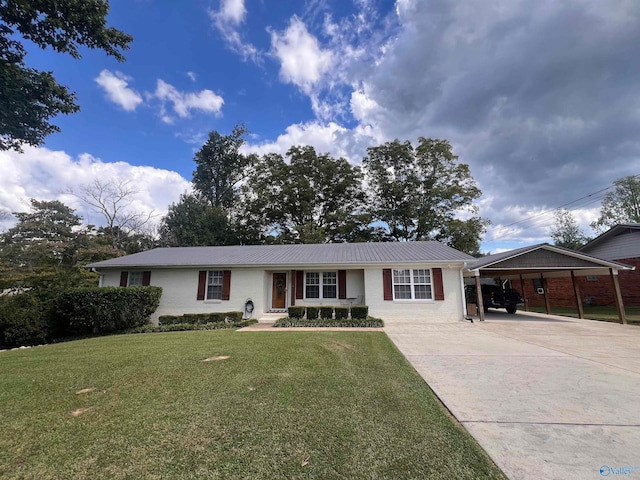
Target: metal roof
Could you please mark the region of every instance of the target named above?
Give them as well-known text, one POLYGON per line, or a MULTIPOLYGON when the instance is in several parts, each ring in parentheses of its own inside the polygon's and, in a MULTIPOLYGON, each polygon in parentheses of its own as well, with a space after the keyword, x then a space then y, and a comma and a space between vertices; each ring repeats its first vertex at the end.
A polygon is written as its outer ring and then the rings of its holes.
POLYGON ((527 256, 537 251, 544 250, 548 251, 571 260, 571 264, 563 265, 558 264, 545 267, 548 268, 599 268, 603 267, 612 268, 617 268, 626 270, 633 268, 623 264, 603 259, 584 253, 546 243, 524 247, 483 257, 468 266, 466 270, 498 269, 508 263, 508 269, 513 269, 524 270, 531 269, 536 270, 540 269, 541 265, 528 265, 527 256))
POLYGON ((269 266, 287 267, 304 266, 388 264, 461 263, 475 261, 475 258, 436 241, 415 242, 348 243, 330 244, 261 245, 251 246, 214 246, 158 248, 134 254, 89 264, 88 268, 153 267, 206 266, 234 267, 269 266))
POLYGON ((613 237, 627 231, 634 230, 640 230, 640 224, 634 223, 628 223, 624 224, 618 224, 612 227, 608 230, 590 241, 582 247, 580 249, 581 252, 590 250, 591 249, 600 243, 611 237, 613 237))

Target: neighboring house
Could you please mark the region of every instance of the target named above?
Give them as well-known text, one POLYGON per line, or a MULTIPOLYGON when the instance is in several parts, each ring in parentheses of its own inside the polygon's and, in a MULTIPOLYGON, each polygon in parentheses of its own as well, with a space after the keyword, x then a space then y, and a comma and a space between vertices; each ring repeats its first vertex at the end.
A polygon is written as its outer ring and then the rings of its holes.
POLYGON ((100 273, 100 286, 154 285, 164 288, 160 305, 152 320, 156 322, 159 315, 210 312, 243 311, 249 298, 255 306, 252 317, 264 320, 278 318, 291 305, 306 306, 364 304, 369 305, 369 314, 389 322, 432 322, 460 320, 464 317, 463 268, 475 258, 438 242, 422 242, 236 246, 190 247, 160 248, 95 263, 86 266, 100 273))
MULTIPOLYGON (((640 224, 619 224, 597 237, 581 248, 579 252, 603 259, 637 267, 635 270, 621 270, 618 276, 623 302, 626 306, 640 306, 640 224)), ((582 299, 584 305, 601 305, 606 306, 615 305, 615 300, 613 286, 609 275, 591 275, 577 279, 582 299)), ((548 284, 549 295, 554 306, 576 307, 571 279, 549 279, 548 284)), ((541 286, 537 280, 525 282, 525 289, 524 293, 530 306, 544 306, 544 296, 537 292, 541 286)), ((514 283, 515 288, 519 289, 518 283, 514 283)))

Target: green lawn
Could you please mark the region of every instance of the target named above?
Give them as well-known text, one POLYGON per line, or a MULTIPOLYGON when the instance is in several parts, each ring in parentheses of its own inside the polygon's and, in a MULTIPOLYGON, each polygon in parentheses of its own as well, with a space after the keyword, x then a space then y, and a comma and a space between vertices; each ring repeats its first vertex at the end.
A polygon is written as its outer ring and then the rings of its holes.
MULTIPOLYGON (((600 320, 614 322, 619 322, 616 306, 584 306, 584 314, 586 319, 600 320)), ((640 325, 640 307, 625 307, 627 322, 630 324, 640 325)), ((551 306, 552 314, 578 318, 577 308, 560 307, 551 306)), ((544 307, 534 307, 530 306, 528 310, 535 312, 542 313, 546 312, 544 307)))
POLYGON ((0 478, 52 479, 81 478, 221 478, 275 479, 280 478, 443 478, 505 478, 465 430, 453 420, 418 374, 412 369, 383 332, 280 332, 193 331, 156 334, 121 335, 89 339, 17 351, 0 352, 0 478), (202 362, 214 356, 230 356, 225 360, 202 362), (76 394, 84 388, 96 388, 92 393, 76 394), (82 408, 90 408, 76 417, 71 413, 82 408))

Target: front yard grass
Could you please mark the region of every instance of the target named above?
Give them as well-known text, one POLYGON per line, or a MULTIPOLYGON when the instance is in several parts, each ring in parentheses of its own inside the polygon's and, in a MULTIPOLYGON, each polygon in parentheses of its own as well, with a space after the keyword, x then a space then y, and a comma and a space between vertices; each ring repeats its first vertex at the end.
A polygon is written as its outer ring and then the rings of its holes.
POLYGON ((209 479, 356 478, 505 478, 467 432, 453 420, 421 378, 381 332, 298 332, 276 333, 220 331, 191 331, 158 334, 118 335, 0 353, 0 477, 5 479, 114 478, 204 478, 209 479), (76 393, 89 388, 96 389, 87 393, 76 393))
MULTIPOLYGON (((615 322, 619 322, 616 306, 584 306, 584 316, 588 319, 615 322)), ((628 324, 640 325, 640 307, 630 307, 624 307, 628 324)), ((573 317, 578 318, 577 308, 561 307, 557 307, 551 306, 551 310, 552 314, 557 315, 573 317)), ((546 312, 544 307, 529 306, 529 310, 535 312, 542 313, 546 312)))

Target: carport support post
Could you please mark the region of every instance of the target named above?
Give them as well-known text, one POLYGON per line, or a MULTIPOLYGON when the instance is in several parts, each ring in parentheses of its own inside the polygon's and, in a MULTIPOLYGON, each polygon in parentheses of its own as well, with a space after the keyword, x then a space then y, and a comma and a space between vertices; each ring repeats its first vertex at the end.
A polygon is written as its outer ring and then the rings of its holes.
POLYGON ((481 322, 485 320, 483 299, 480 280, 480 274, 479 270, 474 270, 477 299, 477 302, 479 319, 481 322))
POLYGON ((522 274, 519 275, 520 281, 520 285, 522 294, 524 301, 524 307, 525 311, 528 311, 528 300, 525 291, 524 282, 522 274))
POLYGON ((616 305, 619 319, 623 325, 627 323, 624 306, 619 283, 618 277, 618 273, 617 269, 610 268, 609 270, 613 285, 615 293, 616 305))
POLYGON ((546 314, 549 315, 551 314, 551 310, 548 292, 548 282, 546 278, 544 278, 543 273, 540 273, 540 276, 544 292, 544 297, 546 314))
POLYGON ((584 311, 581 298, 579 286, 578 284, 573 270, 570 271, 574 291, 577 309, 579 318, 582 319, 584 318, 584 311))

